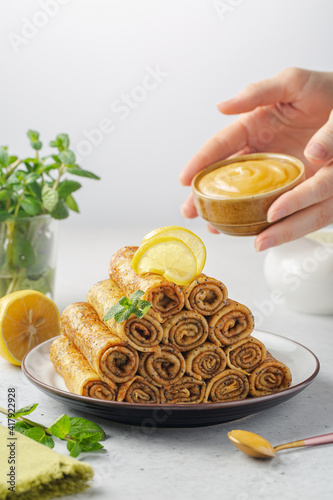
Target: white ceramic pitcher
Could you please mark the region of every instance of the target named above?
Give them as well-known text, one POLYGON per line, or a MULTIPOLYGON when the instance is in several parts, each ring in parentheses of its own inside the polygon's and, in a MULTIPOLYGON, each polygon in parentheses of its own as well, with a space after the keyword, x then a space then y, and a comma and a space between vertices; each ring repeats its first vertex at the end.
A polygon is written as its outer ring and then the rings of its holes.
POLYGON ((288 243, 269 249, 264 264, 264 272, 267 282, 272 289, 277 290, 283 295, 286 305, 298 311, 313 314, 333 314, 333 227, 329 226, 325 229, 288 243))

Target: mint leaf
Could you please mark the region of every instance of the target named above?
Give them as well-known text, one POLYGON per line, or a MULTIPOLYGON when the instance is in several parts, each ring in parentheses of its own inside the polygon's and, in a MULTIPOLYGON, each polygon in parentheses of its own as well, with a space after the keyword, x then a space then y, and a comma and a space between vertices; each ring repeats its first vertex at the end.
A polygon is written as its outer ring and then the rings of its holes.
POLYGON ((40 427, 32 427, 23 432, 23 436, 24 435, 36 441, 49 447, 49 448, 53 448, 54 447, 54 443, 53 439, 49 436, 47 436, 44 430, 40 427))
POLYGON ((131 305, 131 301, 125 296, 124 296, 117 302, 122 306, 129 307, 131 305))
POLYGON ((11 415, 11 419, 12 418, 16 419, 21 416, 28 415, 34 411, 38 405, 38 403, 34 404, 32 404, 24 407, 16 411, 15 413, 11 415))
POLYGON ((34 141, 36 142, 31 142, 31 144, 32 148, 36 150, 40 150, 42 147, 42 142, 38 141, 34 141))
POLYGON ((98 451, 103 449, 103 445, 98 442, 94 442, 89 441, 85 442, 80 442, 81 451, 84 452, 91 452, 98 451))
POLYGON ((69 180, 65 180, 61 182, 60 182, 57 189, 58 193, 60 199, 64 199, 69 195, 81 188, 81 184, 75 181, 69 180))
POLYGON ((82 432, 74 433, 73 437, 74 441, 68 441, 67 446, 68 450, 70 451, 70 455, 74 457, 79 455, 82 452, 87 452, 98 451, 103 449, 103 445, 98 442, 103 438, 104 433, 96 432, 82 432))
POLYGON ((66 165, 74 165, 75 163, 75 155, 73 151, 70 150, 67 150, 59 152, 58 156, 62 163, 63 163, 66 165))
MULTIPOLYGON (((42 200, 42 189, 39 183, 37 182, 33 182, 35 183, 29 183, 28 187, 28 191, 31 193, 40 201, 42 200)), ((42 208, 41 206, 41 210, 42 212, 42 208)))
POLYGON ((40 441, 41 443, 42 444, 52 449, 55 445, 54 441, 51 436, 45 435, 45 437, 40 441))
POLYGON ((53 189, 48 185, 44 185, 42 189, 42 199, 43 205, 46 210, 51 213, 55 208, 58 202, 59 198, 58 192, 54 189, 53 189))
POLYGON ((14 426, 15 431, 19 432, 23 434, 26 430, 33 427, 33 426, 27 423, 22 421, 19 421, 15 423, 14 426))
POLYGON ((104 432, 102 428, 97 424, 96 423, 84 418, 80 417, 70 417, 71 428, 68 434, 71 436, 78 432, 97 432, 101 433, 102 437, 99 439, 103 439, 106 437, 104 432))
POLYGON ((72 174, 97 180, 101 179, 100 178, 100 177, 94 174, 75 165, 76 166, 73 166, 67 167, 67 171, 72 174))
POLYGON ((31 172, 26 176, 25 181, 26 184, 30 184, 35 183, 36 180, 39 179, 39 174, 35 173, 36 172, 31 172))
POLYGON ((138 302, 138 306, 141 310, 145 310, 145 309, 149 310, 150 309, 152 305, 151 302, 150 302, 146 300, 139 300, 138 302))
POLYGON ((28 215, 33 216, 40 214, 41 210, 41 204, 35 199, 31 197, 26 197, 21 201, 21 206, 25 211, 28 215))
POLYGON ((96 432, 78 431, 80 432, 72 433, 71 435, 75 440, 81 444, 82 443, 89 442, 97 442, 103 439, 103 434, 100 432, 96 432))
POLYGON ((69 216, 69 212, 64 201, 60 199, 54 208, 51 212, 51 216, 56 219, 64 219, 68 217, 69 216))
POLYGON ((79 213, 79 209, 77 204, 72 195, 71 194, 67 196, 65 200, 66 206, 70 209, 78 213, 79 213))
POLYGON ((10 161, 9 156, 7 152, 4 147, 0 147, 0 163, 3 167, 7 167, 8 166, 10 161))
POLYGON ((106 321, 107 321, 112 318, 118 313, 123 311, 123 306, 122 306, 118 303, 117 303, 109 309, 103 318, 104 323, 106 321))
POLYGON ((134 292, 130 297, 130 301, 138 300, 143 296, 145 292, 141 290, 138 290, 134 292))
POLYGON ((65 437, 69 432, 71 428, 71 423, 69 417, 66 415, 61 415, 61 416, 54 420, 54 421, 49 428, 50 432, 56 437, 61 438, 59 439, 64 439, 65 437))
POLYGON ((121 323, 129 318, 132 313, 133 312, 129 309, 131 308, 123 308, 123 310, 119 312, 114 315, 114 318, 117 323, 121 323))
POLYGON ((45 436, 46 435, 44 429, 43 429, 40 427, 32 427, 28 429, 23 433, 28 437, 29 437, 34 440, 40 442, 45 436))
POLYGON ((71 457, 76 458, 82 451, 82 449, 79 443, 77 442, 68 441, 67 444, 67 448, 69 452, 70 450, 70 456, 73 456, 71 457))

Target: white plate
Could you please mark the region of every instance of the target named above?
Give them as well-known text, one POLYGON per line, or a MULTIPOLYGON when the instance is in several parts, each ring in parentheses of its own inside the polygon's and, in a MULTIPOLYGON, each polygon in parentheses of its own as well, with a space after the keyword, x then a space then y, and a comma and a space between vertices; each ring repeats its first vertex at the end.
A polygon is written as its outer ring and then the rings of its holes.
POLYGON ((148 405, 119 402, 103 401, 70 393, 67 389, 62 378, 54 369, 49 357, 49 349, 52 339, 45 342, 36 347, 25 356, 22 363, 22 369, 27 378, 41 390, 50 396, 78 410, 117 422, 135 425, 159 427, 191 427, 209 425, 232 421, 267 409, 279 404, 291 398, 307 387, 314 379, 319 371, 319 362, 316 356, 310 350, 298 343, 287 338, 274 334, 255 330, 252 336, 263 342, 267 349, 274 357, 288 366, 292 374, 292 384, 290 388, 273 394, 256 398, 248 398, 244 400, 219 403, 211 403, 164 405, 160 404, 148 405))

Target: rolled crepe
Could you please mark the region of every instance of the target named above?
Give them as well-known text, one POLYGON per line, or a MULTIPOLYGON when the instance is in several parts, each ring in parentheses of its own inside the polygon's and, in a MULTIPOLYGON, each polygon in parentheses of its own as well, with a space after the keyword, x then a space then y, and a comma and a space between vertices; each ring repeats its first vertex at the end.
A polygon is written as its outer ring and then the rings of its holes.
POLYGON ((183 288, 185 299, 185 307, 190 310, 194 310, 205 316, 209 316, 213 315, 223 308, 227 300, 228 294, 226 286, 220 281, 202 274, 194 279, 189 285, 183 288))
POLYGON ((215 402, 219 402, 245 399, 249 392, 249 382, 247 376, 238 370, 228 369, 222 372, 210 380, 207 385, 204 402, 212 401, 215 402))
POLYGON ((61 335, 52 342, 49 352, 51 361, 55 369, 62 377, 68 390, 72 393, 103 400, 115 401, 117 393, 117 385, 111 381, 107 383, 101 380, 97 373, 93 371, 88 362, 83 355, 66 336, 61 335))
POLYGON ((223 371, 226 367, 226 356, 224 350, 220 347, 210 342, 205 342, 204 344, 191 350, 184 354, 186 362, 186 373, 191 376, 199 380, 210 379, 223 371))
POLYGON ((250 336, 254 328, 254 319, 250 310, 244 305, 230 299, 228 299, 224 307, 209 319, 209 339, 214 343, 224 346, 231 345, 241 340, 250 336))
POLYGON ((141 376, 136 375, 130 380, 120 385, 118 391, 117 401, 123 401, 131 403, 150 404, 156 404, 160 403, 160 398, 159 389, 141 376))
POLYGON ((188 376, 185 376, 172 385, 168 387, 163 387, 160 389, 161 397, 161 403, 175 404, 186 403, 199 403, 203 400, 205 393, 206 386, 205 382, 198 380, 188 376))
POLYGON ((184 295, 180 287, 164 278, 160 275, 152 273, 145 273, 141 275, 134 272, 131 265, 133 257, 138 248, 134 246, 129 246, 121 249, 112 256, 109 269, 109 275, 111 279, 115 281, 128 297, 137 290, 143 290, 145 293, 142 299, 147 300, 152 303, 152 308, 158 315, 159 321, 162 322, 169 317, 181 311, 184 305, 184 295))
POLYGON ((269 353, 267 353, 265 360, 252 372, 249 378, 250 388, 250 394, 254 397, 256 397, 274 393, 286 389, 291 386, 292 376, 290 370, 286 365, 278 361, 269 353))
POLYGON ((168 386, 175 383, 177 381, 185 374, 185 360, 180 352, 169 346, 159 346, 157 351, 149 353, 140 353, 140 359, 138 373, 148 381, 158 387, 168 386))
POLYGON ((137 371, 139 360, 138 353, 119 337, 111 332, 105 324, 100 319, 97 313, 90 304, 83 302, 78 302, 70 305, 65 309, 61 315, 60 321, 63 334, 67 336, 84 356, 87 360, 93 370, 99 375, 101 379, 107 382, 112 381, 118 383, 125 382, 133 377, 137 371))
POLYGON ((261 363, 265 360, 266 354, 266 349, 264 344, 258 340, 252 337, 240 341, 226 348, 225 352, 227 356, 227 363, 229 368, 237 369, 248 375, 261 363))
MULTIPOLYGON (((154 312, 150 312, 140 319, 133 314, 126 320, 119 324, 112 318, 103 323, 111 330, 109 331, 121 338, 129 345, 140 351, 151 351, 160 343, 163 338, 163 329, 154 312)), ((121 299, 125 294, 112 279, 108 279, 96 283, 89 291, 87 295, 87 301, 95 310, 102 321, 107 311, 121 299)))
POLYGON ((170 344, 177 349, 181 351, 187 351, 204 343, 208 335, 208 324, 206 318, 195 311, 188 311, 185 309, 180 312, 167 319, 163 324, 164 337, 162 341, 166 344, 170 344))

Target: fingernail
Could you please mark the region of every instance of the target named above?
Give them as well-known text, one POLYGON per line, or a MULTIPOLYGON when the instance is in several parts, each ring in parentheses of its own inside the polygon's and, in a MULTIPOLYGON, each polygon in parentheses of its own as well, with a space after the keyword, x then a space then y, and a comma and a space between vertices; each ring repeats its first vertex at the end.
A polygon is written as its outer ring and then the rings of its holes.
POLYGON ((287 215, 287 211, 284 209, 279 209, 277 210, 267 214, 267 221, 270 222, 270 223, 278 220, 281 219, 287 215))
POLYGON ((323 160, 327 155, 327 151, 326 151, 325 147, 320 144, 316 143, 312 143, 307 147, 305 151, 306 155, 318 160, 323 160))
POLYGON ((271 238, 265 238, 263 239, 257 243, 255 243, 255 250, 258 252, 265 250, 273 246, 274 246, 274 240, 271 238))

